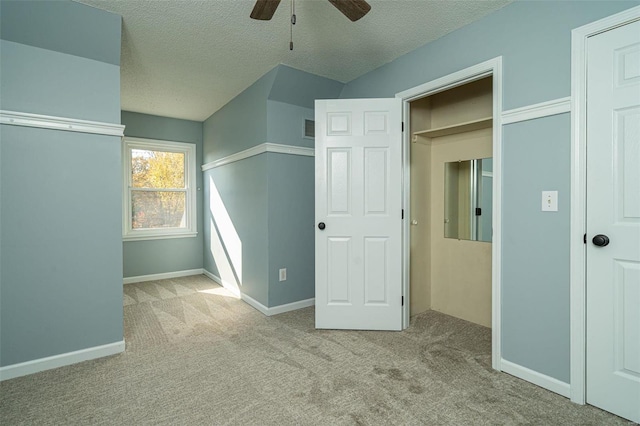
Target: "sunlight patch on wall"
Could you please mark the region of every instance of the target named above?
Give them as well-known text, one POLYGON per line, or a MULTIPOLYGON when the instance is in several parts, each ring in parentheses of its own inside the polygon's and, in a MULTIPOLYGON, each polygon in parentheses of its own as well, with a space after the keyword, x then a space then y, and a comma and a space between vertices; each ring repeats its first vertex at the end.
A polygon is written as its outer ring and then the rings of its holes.
POLYGON ((240 287, 241 283, 237 280, 230 262, 225 251, 224 245, 219 236, 213 219, 210 219, 211 232, 210 245, 210 250, 216 265, 223 286, 234 293, 240 294, 240 287))
POLYGON ((234 225, 224 204, 212 177, 209 177, 210 191, 210 203, 209 207, 211 214, 210 224, 211 226, 211 234, 210 249, 224 286, 228 288, 232 291, 237 290, 239 294, 239 288, 242 284, 242 243, 234 225))

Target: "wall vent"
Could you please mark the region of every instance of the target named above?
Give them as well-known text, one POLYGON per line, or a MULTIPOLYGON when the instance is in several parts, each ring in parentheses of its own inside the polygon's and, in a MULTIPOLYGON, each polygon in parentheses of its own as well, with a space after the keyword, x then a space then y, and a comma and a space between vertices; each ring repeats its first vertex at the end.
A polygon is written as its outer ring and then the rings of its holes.
POLYGON ((314 139, 315 137, 315 121, 313 120, 305 119, 304 122, 303 134, 304 138, 314 139))

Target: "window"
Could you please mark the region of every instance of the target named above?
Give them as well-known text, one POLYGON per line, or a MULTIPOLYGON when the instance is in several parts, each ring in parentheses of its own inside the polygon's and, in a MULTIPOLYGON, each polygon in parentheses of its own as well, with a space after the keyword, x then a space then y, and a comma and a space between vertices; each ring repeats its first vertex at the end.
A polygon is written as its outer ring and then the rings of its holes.
POLYGON ((138 240, 168 238, 189 237, 197 235, 196 196, 196 156, 194 144, 160 141, 132 138, 126 138, 123 143, 124 194, 123 240, 138 240))

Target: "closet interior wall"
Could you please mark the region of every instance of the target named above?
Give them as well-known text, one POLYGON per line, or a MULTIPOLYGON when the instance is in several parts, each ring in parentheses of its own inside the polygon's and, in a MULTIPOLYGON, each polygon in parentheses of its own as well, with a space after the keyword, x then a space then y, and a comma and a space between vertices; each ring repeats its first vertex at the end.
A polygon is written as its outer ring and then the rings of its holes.
POLYGON ((444 238, 444 177, 445 163, 492 157, 492 83, 491 76, 413 101, 410 105, 411 157, 410 167, 411 191, 410 300, 410 314, 414 315, 431 309, 489 327, 491 326, 491 243, 444 238))

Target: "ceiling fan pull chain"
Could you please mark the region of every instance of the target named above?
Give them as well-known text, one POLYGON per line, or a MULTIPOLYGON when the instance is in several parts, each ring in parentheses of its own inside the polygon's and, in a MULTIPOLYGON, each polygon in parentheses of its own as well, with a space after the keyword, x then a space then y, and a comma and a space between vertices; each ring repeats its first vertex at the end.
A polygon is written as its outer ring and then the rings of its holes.
POLYGON ((291 21, 292 25, 295 25, 296 23, 295 3, 295 0, 292 0, 292 12, 291 21))
POLYGON ((291 0, 291 11, 290 32, 290 50, 293 50, 293 27, 296 23, 295 4, 295 0, 291 0))

